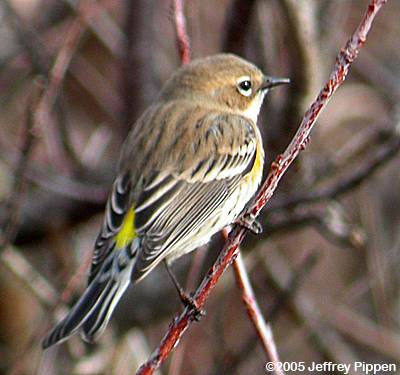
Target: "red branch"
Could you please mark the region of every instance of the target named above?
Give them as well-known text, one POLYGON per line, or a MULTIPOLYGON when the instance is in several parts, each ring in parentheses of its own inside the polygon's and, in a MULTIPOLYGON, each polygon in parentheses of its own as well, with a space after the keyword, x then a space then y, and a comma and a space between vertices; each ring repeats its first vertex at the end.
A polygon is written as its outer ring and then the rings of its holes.
MULTIPOLYGON (((328 81, 305 114, 296 134, 284 153, 278 156, 272 164, 271 169, 249 212, 257 216, 261 210, 270 199, 277 187, 278 183, 290 165, 301 151, 306 147, 312 127, 314 126, 318 116, 333 94, 346 78, 350 66, 357 56, 365 41, 374 19, 381 7, 385 4, 387 0, 371 0, 367 10, 355 32, 337 56, 336 63, 328 81)), ((218 258, 205 277, 194 295, 194 299, 199 309, 203 307, 207 298, 223 273, 236 257, 239 251, 239 246, 246 234, 246 229, 237 226, 231 233, 218 258)), ((153 352, 148 361, 139 368, 136 375, 152 374, 163 363, 170 353, 178 344, 183 334, 194 319, 194 311, 186 307, 183 312, 173 320, 157 349, 153 352)))
POLYGON ((177 40, 177 44, 180 56, 181 63, 185 64, 189 63, 191 58, 190 55, 190 44, 189 39, 186 28, 186 23, 184 15, 183 6, 183 0, 174 0, 173 6, 174 14, 174 19, 176 31, 177 40))

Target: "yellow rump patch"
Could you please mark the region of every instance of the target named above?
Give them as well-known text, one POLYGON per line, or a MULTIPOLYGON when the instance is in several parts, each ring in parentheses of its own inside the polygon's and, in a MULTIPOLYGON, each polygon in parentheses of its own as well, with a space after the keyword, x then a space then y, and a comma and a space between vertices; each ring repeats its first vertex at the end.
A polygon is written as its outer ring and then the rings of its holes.
POLYGON ((135 211, 133 205, 125 216, 123 222, 119 231, 115 238, 116 248, 122 248, 126 247, 130 243, 131 243, 136 236, 135 223, 135 211))

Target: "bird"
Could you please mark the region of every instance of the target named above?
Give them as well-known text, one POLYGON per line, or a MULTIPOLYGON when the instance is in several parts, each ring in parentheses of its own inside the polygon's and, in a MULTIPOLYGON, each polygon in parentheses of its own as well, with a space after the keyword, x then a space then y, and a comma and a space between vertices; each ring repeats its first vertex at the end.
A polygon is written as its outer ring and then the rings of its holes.
MULTIPOLYGON (((137 283, 147 275, 162 261, 168 266, 179 257, 207 243, 213 235, 235 222, 255 230, 254 218, 244 216, 245 207, 255 194, 262 180, 264 157, 263 143, 257 120, 265 95, 274 87, 289 83, 289 79, 267 76, 255 65, 234 54, 222 53, 197 59, 179 68, 164 85, 154 103, 149 106, 135 123, 122 146, 115 179, 106 206, 103 224, 94 246, 87 288, 63 320, 44 338, 42 345, 44 349, 64 341, 74 334, 80 332, 82 339, 90 343, 96 341, 105 329, 117 304, 128 287, 137 283)), ((190 303, 187 298, 181 295, 184 302, 190 303)))

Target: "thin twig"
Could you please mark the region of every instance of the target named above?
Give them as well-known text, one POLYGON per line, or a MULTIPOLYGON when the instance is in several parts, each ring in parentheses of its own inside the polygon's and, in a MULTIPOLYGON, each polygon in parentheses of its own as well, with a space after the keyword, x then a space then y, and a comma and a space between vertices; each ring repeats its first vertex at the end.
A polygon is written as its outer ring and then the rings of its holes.
POLYGON ((35 72, 38 74, 46 75, 50 68, 47 55, 43 53, 42 44, 38 38, 36 32, 30 24, 22 21, 13 6, 9 0, 3 0, 0 4, 6 15, 6 19, 11 26, 16 36, 19 43, 28 53, 30 60, 35 72))
POLYGON ((186 28, 186 22, 184 14, 184 9, 183 0, 174 0, 173 5, 174 15, 174 19, 176 31, 176 39, 181 61, 182 64, 186 64, 190 62, 191 57, 190 56, 190 46, 189 39, 186 28))
MULTIPOLYGON (((266 355, 266 361, 276 363, 280 361, 274 340, 271 325, 266 323, 258 303, 249 279, 240 251, 237 257, 233 260, 232 264, 237 287, 240 289, 242 301, 245 307, 250 320, 262 345, 264 351, 266 355)), ((275 365, 276 370, 275 373, 279 375, 284 375, 283 371, 276 366, 275 365)), ((228 238, 229 233, 225 228, 222 232, 225 240, 228 238)))
POLYGON ((61 48, 56 57, 49 75, 49 84, 40 105, 51 109, 54 105, 57 98, 60 94, 61 87, 68 69, 85 29, 79 19, 75 19, 70 26, 66 34, 66 36, 61 48))
MULTIPOLYGON (((387 0, 371 0, 367 10, 363 16, 360 24, 345 46, 338 55, 334 69, 322 90, 305 115, 294 138, 284 153, 278 156, 272 165, 269 173, 249 212, 256 216, 270 199, 275 191, 280 180, 290 165, 307 144, 311 130, 315 123, 318 116, 336 90, 343 82, 347 75, 351 64, 357 56, 365 41, 374 19, 381 7, 385 4, 387 0)), ((209 271, 194 295, 194 300, 198 308, 202 308, 211 291, 227 268, 238 254, 240 244, 246 234, 246 229, 235 227, 216 261, 209 271)), ((188 307, 172 321, 166 334, 147 362, 141 366, 136 375, 152 374, 162 364, 179 342, 183 334, 195 318, 195 311, 188 307)))
POLYGON ((73 149, 66 140, 62 140, 60 129, 51 126, 52 122, 52 110, 59 97, 62 84, 71 61, 83 33, 85 29, 79 19, 74 20, 67 33, 65 41, 61 48, 49 73, 49 82, 47 88, 40 101, 35 116, 35 127, 40 127, 46 136, 47 145, 53 161, 58 162, 59 165, 66 166, 66 160, 60 152, 62 150, 69 151, 73 156, 70 158, 75 161, 79 160, 72 151, 73 149), (69 145, 64 148, 61 143, 69 145))
POLYGON ((118 58, 121 56, 122 46, 126 44, 126 39, 124 34, 118 25, 108 13, 106 9, 97 1, 88 1, 86 0, 78 2, 74 0, 63 0, 63 2, 69 5, 79 17, 92 31, 97 38, 109 51, 114 57, 118 58))
POLYGON ((76 55, 73 64, 71 64, 70 69, 71 76, 78 81, 78 82, 85 91, 90 94, 93 99, 99 107, 102 112, 109 117, 113 124, 118 125, 120 124, 120 119, 118 114, 120 113, 122 106, 122 99, 119 93, 102 73, 98 69, 95 63, 90 61, 89 59, 81 55, 76 55))
POLYGON ((5 249, 8 244, 13 243, 16 236, 21 215, 20 214, 26 183, 26 175, 30 158, 34 144, 35 139, 33 114, 37 105, 37 101, 40 94, 38 92, 39 88, 35 85, 33 89, 27 111, 26 119, 23 130, 22 145, 18 161, 16 165, 14 176, 14 180, 10 195, 5 204, 7 212, 3 219, 0 236, 0 253, 5 249))
MULTIPOLYGON (((267 362, 272 362, 276 363, 280 362, 276 346, 273 336, 271 325, 266 322, 259 307, 252 287, 240 252, 239 252, 232 264, 235 276, 236 283, 242 294, 241 296, 249 317, 261 342, 267 357, 267 362)), ((275 374, 280 375, 284 374, 283 370, 278 367, 280 366, 275 366, 275 374)))
MULTIPOLYGON (((311 270, 317 263, 317 253, 310 253, 306 258, 292 273, 290 280, 284 288, 278 290, 278 294, 272 305, 268 310, 266 321, 272 322, 277 317, 279 312, 293 299, 306 277, 310 274, 311 270)), ((239 373, 237 370, 240 365, 253 351, 256 348, 257 342, 253 334, 249 338, 242 343, 237 355, 229 355, 226 362, 226 366, 223 367, 223 371, 219 371, 216 373, 233 374, 239 373)), ((261 252, 256 248, 252 249, 252 252, 261 252)))

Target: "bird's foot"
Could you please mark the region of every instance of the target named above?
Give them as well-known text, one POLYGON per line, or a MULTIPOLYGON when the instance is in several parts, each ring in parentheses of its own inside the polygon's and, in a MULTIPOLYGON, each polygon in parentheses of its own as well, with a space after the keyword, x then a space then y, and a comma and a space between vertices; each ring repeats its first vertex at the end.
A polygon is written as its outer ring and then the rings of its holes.
POLYGON ((200 321, 202 317, 206 315, 205 311, 199 308, 194 298, 190 295, 186 294, 172 270, 170 266, 167 262, 168 261, 164 261, 165 266, 168 273, 175 287, 180 299, 184 306, 190 309, 193 313, 194 318, 196 321, 200 321))
POLYGON ((198 305, 195 300, 192 296, 182 292, 183 293, 179 293, 180 297, 181 300, 185 307, 189 308, 193 313, 194 320, 196 321, 200 321, 206 314, 205 310, 199 308, 198 305))
POLYGON ((250 213, 245 213, 237 220, 237 224, 247 229, 252 232, 252 233, 257 235, 262 233, 263 229, 261 224, 260 222, 256 220, 255 216, 250 213))

